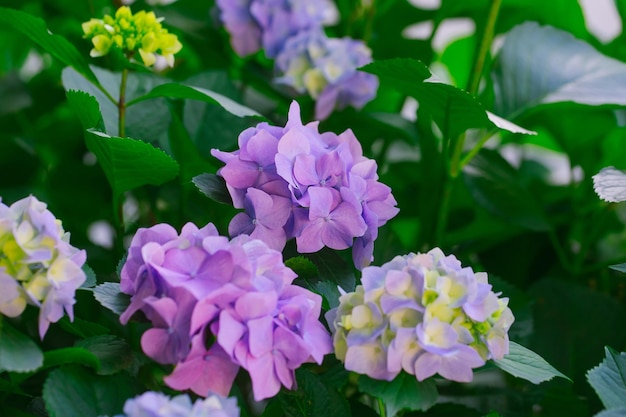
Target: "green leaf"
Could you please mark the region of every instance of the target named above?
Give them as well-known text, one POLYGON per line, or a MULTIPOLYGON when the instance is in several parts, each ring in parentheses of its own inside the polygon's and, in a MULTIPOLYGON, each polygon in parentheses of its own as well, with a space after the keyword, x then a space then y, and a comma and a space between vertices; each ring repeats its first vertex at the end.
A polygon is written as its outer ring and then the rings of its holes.
POLYGON ((530 350, 514 342, 510 342, 509 349, 509 354, 505 355, 503 359, 494 360, 494 364, 506 372, 516 377, 525 379, 535 384, 550 380, 554 377, 561 377, 571 381, 569 378, 557 370, 537 354, 530 350))
POLYGON ((483 149, 464 170, 463 177, 466 184, 475 201, 492 213, 510 222, 534 231, 544 231, 549 229, 550 225, 536 197, 520 183, 517 172, 497 151, 483 149))
POLYGON ((62 348, 44 352, 44 361, 43 368, 48 369, 52 367, 69 364, 78 364, 90 367, 91 368, 96 371, 100 369, 101 364, 97 356, 85 348, 79 347, 70 347, 66 348, 62 348))
POLYGON ((495 109, 497 113, 509 118, 515 118, 531 108, 540 104, 564 102, 573 102, 590 105, 626 105, 626 64, 601 54, 590 45, 575 38, 569 33, 547 26, 541 26, 533 22, 526 22, 516 27, 509 32, 502 47, 493 75, 496 101, 495 109))
POLYGON ((335 388, 326 385, 320 380, 318 376, 303 368, 296 369, 297 391, 283 391, 279 394, 280 404, 284 414, 289 417, 343 417, 349 415, 349 406, 346 400, 335 388))
POLYGON ((43 354, 38 345, 25 335, 14 328, 8 323, 7 319, 0 316, 0 371, 25 372, 34 371, 43 365, 43 354))
POLYGON ((198 87, 176 83, 168 83, 159 85, 152 89, 148 94, 138 97, 127 103, 128 107, 145 100, 162 97, 173 98, 198 100, 219 105, 225 110, 234 115, 240 117, 257 117, 261 119, 266 119, 255 111, 236 102, 229 98, 218 93, 198 87))
POLYGON ((121 414, 125 400, 137 394, 136 384, 128 375, 120 374, 109 376, 96 376, 87 369, 79 367, 63 367, 50 373, 43 387, 43 397, 47 410, 51 417, 77 417, 111 415, 121 414))
POLYGON ((626 417, 626 407, 618 407, 620 408, 616 408, 602 411, 602 412, 596 414, 594 417, 626 417))
POLYGON ((442 82, 432 75, 426 66, 420 61, 408 58, 374 61, 360 69, 362 70, 377 75, 382 84, 386 84, 418 100, 420 108, 429 113, 446 137, 455 137, 469 128, 490 128, 499 127, 506 130, 522 133, 528 132, 510 122, 504 123, 501 118, 497 118, 498 123, 493 122, 483 106, 468 92, 442 82))
POLYGON ((432 378, 419 382, 414 375, 410 375, 405 372, 401 372, 398 376, 391 381, 376 380, 363 375, 359 375, 358 385, 360 391, 381 399, 385 405, 388 416, 392 417, 402 410, 427 410, 436 403, 438 395, 436 386, 432 378))
POLYGON ((191 182, 194 176, 214 169, 207 159, 203 158, 196 146, 191 140, 188 133, 177 114, 173 113, 169 131, 170 146, 176 159, 180 163, 181 181, 188 185, 193 189, 191 182))
POLYGON ((99 361, 101 365, 97 374, 104 375, 113 374, 132 365, 134 359, 131 348, 125 340, 113 335, 99 335, 76 342, 76 346, 84 349, 92 353, 99 361))
POLYGON ((90 267, 86 264, 84 264, 82 268, 83 271, 86 275, 86 279, 84 283, 79 287, 85 289, 94 287, 97 283, 96 275, 92 268, 90 267))
POLYGON ((130 296, 121 292, 119 283, 107 282, 97 286, 93 290, 94 296, 100 304, 117 314, 120 315, 125 311, 130 304, 130 296))
POLYGON ((84 129, 91 129, 93 128, 102 132, 106 132, 99 104, 96 98, 88 93, 83 91, 73 90, 68 90, 66 93, 66 97, 70 106, 79 119, 84 129))
MULTIPOLYGON (((67 316, 63 316, 58 323, 62 329, 69 333, 76 335, 82 338, 92 337, 97 335, 110 333, 110 329, 97 323, 91 321, 85 320, 75 316, 71 322, 67 316)), ((93 287, 85 289, 89 291, 94 291, 93 287)))
POLYGON ((91 82, 99 86, 99 83, 95 75, 84 58, 72 44, 60 35, 55 35, 50 32, 43 20, 24 12, 8 8, 0 7, 0 25, 7 26, 27 36, 64 64, 69 65, 91 82))
POLYGON ((193 178, 192 181, 203 194, 215 201, 223 204, 232 205, 232 200, 226 187, 226 183, 223 177, 214 174, 204 173, 193 178))
POLYGON ((605 358, 601 364, 587 372, 587 380, 594 389, 604 405, 608 409, 613 409, 622 407, 626 408, 626 352, 619 353, 607 346, 605 348, 605 358))
POLYGON ((118 196, 129 190, 148 184, 159 185, 178 176, 179 166, 174 160, 161 150, 145 142, 128 138, 113 137, 99 131, 91 129, 86 132, 86 143, 89 150, 95 154, 108 180, 112 187, 114 196, 118 196))
POLYGON ((612 269, 623 273, 626 273, 626 263, 621 263, 623 264, 619 264, 608 266, 612 269))

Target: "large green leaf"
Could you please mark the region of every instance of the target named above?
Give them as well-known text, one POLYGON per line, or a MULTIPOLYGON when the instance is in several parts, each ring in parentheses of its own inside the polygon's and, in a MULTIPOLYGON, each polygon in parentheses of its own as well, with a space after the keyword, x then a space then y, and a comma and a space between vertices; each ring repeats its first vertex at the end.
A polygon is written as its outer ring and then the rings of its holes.
POLYGON ((359 390, 382 400, 387 410, 387 415, 392 417, 402 410, 421 410, 425 411, 436 403, 438 395, 436 386, 432 378, 419 382, 414 375, 410 375, 402 371, 398 376, 391 381, 375 380, 363 375, 359 376, 359 390))
POLYGON ((148 94, 138 97, 127 103, 128 107, 145 100, 162 97, 173 98, 198 100, 219 105, 225 110, 239 117, 245 117, 249 116, 263 118, 259 113, 234 101, 227 97, 215 92, 198 87, 176 83, 169 83, 159 85, 153 88, 148 94))
POLYGON ((619 353, 607 346, 605 349, 605 359, 596 367, 588 371, 587 375, 587 379, 598 395, 607 409, 613 409, 621 407, 626 408, 626 352, 619 353))
POLYGON ((97 130, 91 129, 86 132, 85 138, 88 149, 95 154, 113 190, 114 196, 118 196, 127 191, 143 185, 159 185, 174 178, 178 175, 179 168, 177 163, 163 151, 148 143, 138 140, 110 136, 97 130))
POLYGON ((432 75, 426 66, 420 61, 408 58, 377 61, 364 66, 361 70, 377 75, 382 84, 386 84, 418 100, 421 109, 429 113, 446 137, 454 137, 468 129, 475 128, 493 128, 497 127, 515 132, 526 132, 521 128, 509 122, 505 123, 499 117, 497 123, 491 120, 494 116, 490 116, 480 102, 468 92, 442 82, 432 75))
POLYGON ((549 229, 550 225, 535 196, 520 183, 517 171, 496 151, 483 149, 471 162, 463 172, 463 177, 471 194, 478 203, 492 213, 510 222, 532 230, 540 231, 549 229))
POLYGON ((509 353, 502 358, 494 361, 495 365, 512 375, 516 377, 525 379, 535 384, 550 380, 555 377, 561 377, 569 380, 569 378, 557 370, 540 356, 534 352, 514 342, 510 342, 509 349, 509 353))
POLYGON ((0 7, 0 24, 11 28, 27 36, 59 60, 73 68, 91 82, 99 85, 98 80, 85 59, 71 43, 61 36, 52 34, 48 29, 44 21, 27 13, 9 8, 0 7))
POLYGON ((50 373, 43 387, 43 397, 47 410, 51 417, 78 417, 107 415, 111 416, 119 414, 122 410, 125 400, 137 394, 136 385, 130 376, 122 374, 107 376, 99 376, 95 375, 85 368, 77 367, 63 367, 50 373))
POLYGON ((9 324, 6 319, 0 317, 0 371, 25 372, 33 371, 42 366, 44 357, 42 352, 35 342, 9 324))
POLYGON ((534 22, 526 22, 516 27, 509 32, 501 49, 493 75, 496 101, 495 108, 497 113, 509 118, 516 117, 533 107, 542 104, 565 102, 573 102, 590 105, 626 105, 626 64, 601 54, 590 45, 575 38, 569 33, 547 26, 541 26, 534 22))
POLYGON ((106 132, 99 104, 95 97, 86 92, 77 90, 68 90, 66 93, 66 97, 72 109, 79 119, 84 129, 89 129, 94 128, 102 132, 106 132))

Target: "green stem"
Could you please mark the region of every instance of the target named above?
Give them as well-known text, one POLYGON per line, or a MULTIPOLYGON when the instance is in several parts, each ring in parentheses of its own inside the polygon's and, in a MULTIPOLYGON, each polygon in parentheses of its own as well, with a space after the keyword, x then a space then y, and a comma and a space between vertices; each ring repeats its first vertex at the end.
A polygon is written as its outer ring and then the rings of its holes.
POLYGON ((385 405, 382 399, 381 398, 377 398, 377 402, 379 410, 380 417, 386 417, 386 412, 385 405))
POLYGON ((125 137, 125 114, 126 110, 125 95, 126 85, 128 74, 128 69, 124 68, 122 71, 122 75, 120 89, 119 100, 117 104, 118 108, 118 133, 119 137, 125 137))
MULTIPOLYGON (((482 38, 472 68, 468 82, 467 91, 474 96, 478 93, 479 86, 486 60, 488 54, 493 40, 495 27, 502 1, 503 0, 491 0, 489 11, 482 38)), ((480 144, 480 146, 475 146, 472 150, 474 152, 470 158, 466 158, 461 161, 461 157, 464 147, 466 134, 462 133, 458 138, 451 161, 451 177, 456 178, 459 174, 462 168, 482 147, 491 135, 486 137, 480 144)))

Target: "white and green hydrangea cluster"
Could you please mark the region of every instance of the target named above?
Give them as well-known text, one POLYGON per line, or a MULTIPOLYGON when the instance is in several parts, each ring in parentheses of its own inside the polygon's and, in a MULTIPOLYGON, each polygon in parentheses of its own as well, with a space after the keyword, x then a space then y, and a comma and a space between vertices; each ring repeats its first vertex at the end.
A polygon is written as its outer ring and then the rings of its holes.
POLYGON ((509 352, 508 331, 514 320, 507 298, 499 298, 499 294, 493 292, 486 273, 473 271, 471 267, 463 267, 454 255, 445 256, 440 249, 436 248, 427 253, 399 256, 380 267, 371 266, 363 269, 362 283, 352 292, 340 296, 340 305, 328 313, 327 318, 334 335, 335 354, 348 369, 377 379, 392 380, 403 370, 421 381, 435 374, 454 381, 469 382, 473 377, 472 369, 482 366, 489 359, 499 359, 509 352))

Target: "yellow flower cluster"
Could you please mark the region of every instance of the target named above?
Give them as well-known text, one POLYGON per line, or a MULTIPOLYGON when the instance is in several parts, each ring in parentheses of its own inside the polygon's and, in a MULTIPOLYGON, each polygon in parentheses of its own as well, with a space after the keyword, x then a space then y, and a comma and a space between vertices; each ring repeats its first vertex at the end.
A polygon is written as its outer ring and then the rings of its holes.
POLYGON ((128 6, 122 6, 116 12, 114 18, 106 14, 103 19, 91 19, 81 25, 86 38, 91 39, 94 46, 90 53, 92 57, 104 56, 114 47, 120 49, 129 56, 138 51, 145 65, 152 66, 156 61, 157 54, 163 56, 170 67, 174 65, 174 54, 180 51, 182 46, 176 35, 170 33, 160 25, 163 18, 157 18, 153 12, 140 11, 133 15, 128 6))

